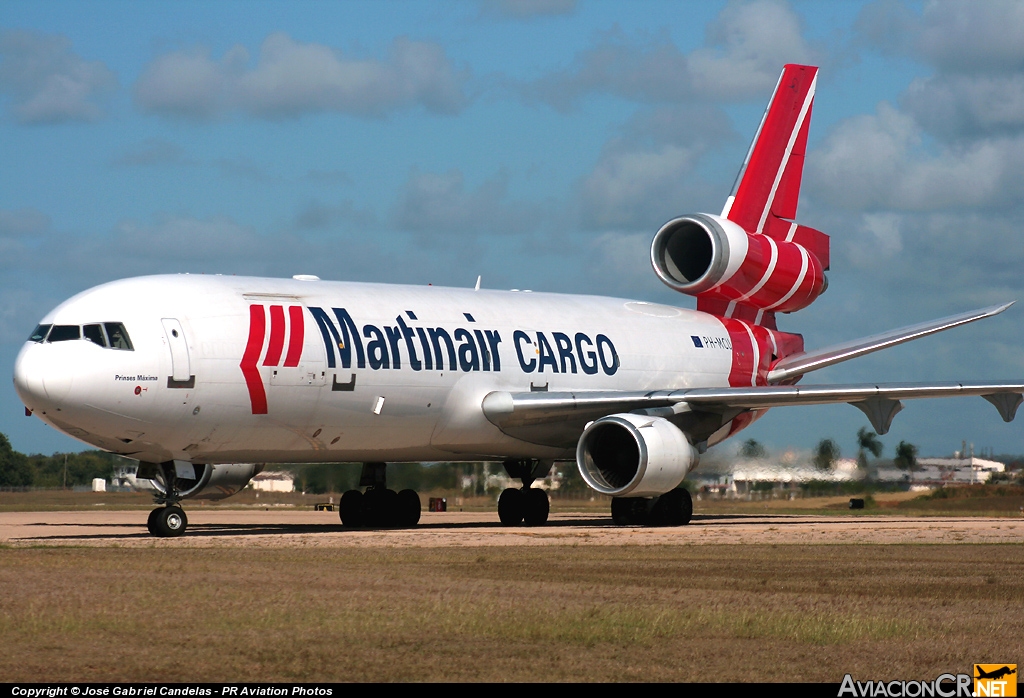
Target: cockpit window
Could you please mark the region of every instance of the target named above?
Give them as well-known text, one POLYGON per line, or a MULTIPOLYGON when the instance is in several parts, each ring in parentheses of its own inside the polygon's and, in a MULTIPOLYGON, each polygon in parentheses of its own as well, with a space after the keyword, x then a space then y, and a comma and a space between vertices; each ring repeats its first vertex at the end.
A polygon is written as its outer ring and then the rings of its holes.
POLYGON ((133 351, 133 347, 128 334, 123 324, 118 322, 109 322, 104 324, 110 347, 123 350, 133 351))
POLYGON ((81 335, 79 326, 75 325, 54 325, 51 330, 48 337, 48 342, 52 343, 80 339, 81 335))
POLYGON ((83 332, 84 338, 102 347, 107 347, 107 343, 103 328, 100 324, 92 324, 83 326, 83 332))
POLYGON ((40 343, 44 341, 51 327, 51 324, 39 324, 35 329, 30 336, 29 341, 37 343, 40 343))

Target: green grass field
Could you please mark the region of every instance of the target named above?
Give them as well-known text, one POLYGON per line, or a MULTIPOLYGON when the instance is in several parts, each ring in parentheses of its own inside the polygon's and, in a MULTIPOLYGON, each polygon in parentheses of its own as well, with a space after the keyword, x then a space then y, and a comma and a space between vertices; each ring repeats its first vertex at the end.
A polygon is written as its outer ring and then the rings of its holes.
POLYGON ((944 671, 967 671, 974 662, 1018 662, 1024 655, 1024 545, 704 546, 396 549, 384 546, 371 549, 236 549, 0 548, 0 626, 0 681, 468 681, 839 681, 847 671, 864 678, 932 678, 944 671))

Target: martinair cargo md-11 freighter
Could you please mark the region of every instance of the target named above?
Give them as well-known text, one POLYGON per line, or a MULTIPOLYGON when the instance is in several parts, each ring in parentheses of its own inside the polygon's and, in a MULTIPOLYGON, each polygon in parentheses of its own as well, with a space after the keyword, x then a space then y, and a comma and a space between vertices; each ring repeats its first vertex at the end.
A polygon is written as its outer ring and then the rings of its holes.
POLYGON ((574 459, 588 486, 612 498, 612 518, 619 524, 679 525, 689 522, 693 502, 680 484, 706 449, 736 433, 774 406, 849 403, 864 411, 877 432, 885 434, 903 399, 965 395, 983 396, 1010 422, 1023 398, 1023 383, 795 385, 807 372, 1004 311, 1010 304, 963 314, 815 351, 804 351, 802 336, 777 330, 776 314, 804 309, 826 289, 829 236, 794 222, 817 73, 814 67, 787 64, 722 213, 684 215, 665 224, 654 237, 651 254, 654 271, 667 286, 697 298, 697 311, 635 301, 590 296, 324 281, 307 275, 284 279, 180 275, 141 277, 104 284, 69 299, 44 317, 18 356, 13 380, 28 413, 91 445, 140 460, 139 477, 152 479, 159 493, 147 526, 157 536, 181 535, 188 523, 179 501, 189 497, 223 499, 245 486, 265 463, 364 461, 360 487, 341 498, 340 517, 345 526, 407 526, 420 520, 418 493, 386 489, 386 462, 499 460, 524 488, 504 490, 497 503, 501 521, 510 525, 546 522, 548 497, 531 483, 547 474, 553 461, 574 459))

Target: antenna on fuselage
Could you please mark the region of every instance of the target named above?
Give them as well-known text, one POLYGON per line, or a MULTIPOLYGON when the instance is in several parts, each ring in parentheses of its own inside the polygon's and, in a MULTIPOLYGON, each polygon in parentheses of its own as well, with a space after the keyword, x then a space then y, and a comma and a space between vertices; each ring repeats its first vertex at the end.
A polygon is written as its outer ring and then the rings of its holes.
POLYGON ((482 276, 478 275, 474 289, 475 291, 479 291, 481 286, 481 282, 482 276))

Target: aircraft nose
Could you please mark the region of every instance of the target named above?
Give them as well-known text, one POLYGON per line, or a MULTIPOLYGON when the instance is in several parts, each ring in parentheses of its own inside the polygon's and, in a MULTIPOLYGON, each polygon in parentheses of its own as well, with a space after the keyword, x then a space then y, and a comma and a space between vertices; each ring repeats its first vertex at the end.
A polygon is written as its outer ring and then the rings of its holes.
POLYGON ((37 344, 26 344, 19 353, 15 363, 13 380, 16 391, 24 404, 30 409, 34 410, 46 405, 49 401, 44 380, 47 368, 47 363, 42 346, 37 344))

